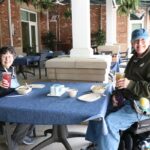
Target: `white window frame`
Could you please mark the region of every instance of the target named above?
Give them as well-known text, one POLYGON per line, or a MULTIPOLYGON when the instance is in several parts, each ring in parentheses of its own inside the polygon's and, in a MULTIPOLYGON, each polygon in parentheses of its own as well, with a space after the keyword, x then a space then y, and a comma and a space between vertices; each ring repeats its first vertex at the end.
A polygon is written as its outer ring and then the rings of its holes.
POLYGON ((36 22, 33 22, 29 20, 30 21, 26 21, 21 19, 21 22, 28 22, 29 24, 29 30, 30 42, 30 46, 32 46, 32 38, 30 37, 32 37, 31 33, 32 35, 31 30, 31 26, 35 26, 35 30, 36 44, 36 52, 39 52, 39 47, 38 38, 38 34, 37 21, 37 13, 26 9, 22 9, 21 7, 20 11, 26 11, 26 12, 35 14, 36 20, 36 22))

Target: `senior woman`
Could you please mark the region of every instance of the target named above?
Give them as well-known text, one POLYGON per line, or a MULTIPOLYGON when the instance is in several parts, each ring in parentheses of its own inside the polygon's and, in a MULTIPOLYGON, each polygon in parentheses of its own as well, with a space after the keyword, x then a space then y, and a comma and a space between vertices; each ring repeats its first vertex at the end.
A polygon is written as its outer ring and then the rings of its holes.
MULTIPOLYGON (((14 90, 15 88, 19 86, 19 83, 17 79, 16 75, 14 71, 14 67, 12 65, 16 55, 14 48, 11 46, 6 46, 8 47, 4 47, 0 48, 0 82, 1 80, 0 87, 0 96, 4 96, 8 94, 14 90), (2 74, 5 72, 10 72, 11 74, 11 81, 9 81, 6 79, 4 78, 2 81, 2 74)), ((12 144, 12 150, 19 150, 18 145, 23 143, 29 145, 29 144, 33 144, 33 140, 30 136, 30 135, 34 128, 34 125, 26 124, 17 124, 15 129, 13 133, 11 138, 12 144)), ((2 128, 2 125, 1 126, 2 128)))

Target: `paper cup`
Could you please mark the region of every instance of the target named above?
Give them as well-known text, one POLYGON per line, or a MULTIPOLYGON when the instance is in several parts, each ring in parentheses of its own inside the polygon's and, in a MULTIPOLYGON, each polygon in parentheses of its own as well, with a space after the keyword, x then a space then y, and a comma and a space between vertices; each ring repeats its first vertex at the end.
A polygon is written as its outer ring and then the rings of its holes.
POLYGON ((116 72, 115 75, 115 80, 117 81, 124 78, 124 73, 116 72))
POLYGON ((70 97, 76 97, 78 90, 76 89, 70 89, 67 91, 70 97))

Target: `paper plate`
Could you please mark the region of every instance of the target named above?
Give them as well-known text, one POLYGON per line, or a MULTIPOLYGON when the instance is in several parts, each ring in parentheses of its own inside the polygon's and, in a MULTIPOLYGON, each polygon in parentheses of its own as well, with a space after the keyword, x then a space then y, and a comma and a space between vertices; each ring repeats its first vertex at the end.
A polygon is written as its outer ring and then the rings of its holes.
POLYGON ((87 102, 92 102, 97 100, 102 96, 98 93, 89 93, 91 94, 86 94, 79 97, 78 98, 79 100, 87 102))

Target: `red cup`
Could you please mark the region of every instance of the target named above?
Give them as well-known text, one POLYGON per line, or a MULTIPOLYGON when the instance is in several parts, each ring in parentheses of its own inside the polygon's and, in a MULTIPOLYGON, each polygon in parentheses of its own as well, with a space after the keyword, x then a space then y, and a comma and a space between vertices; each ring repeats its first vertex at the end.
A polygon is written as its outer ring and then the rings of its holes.
POLYGON ((3 72, 2 75, 2 84, 4 79, 8 81, 9 85, 8 84, 8 89, 11 85, 11 73, 9 72, 3 72))

